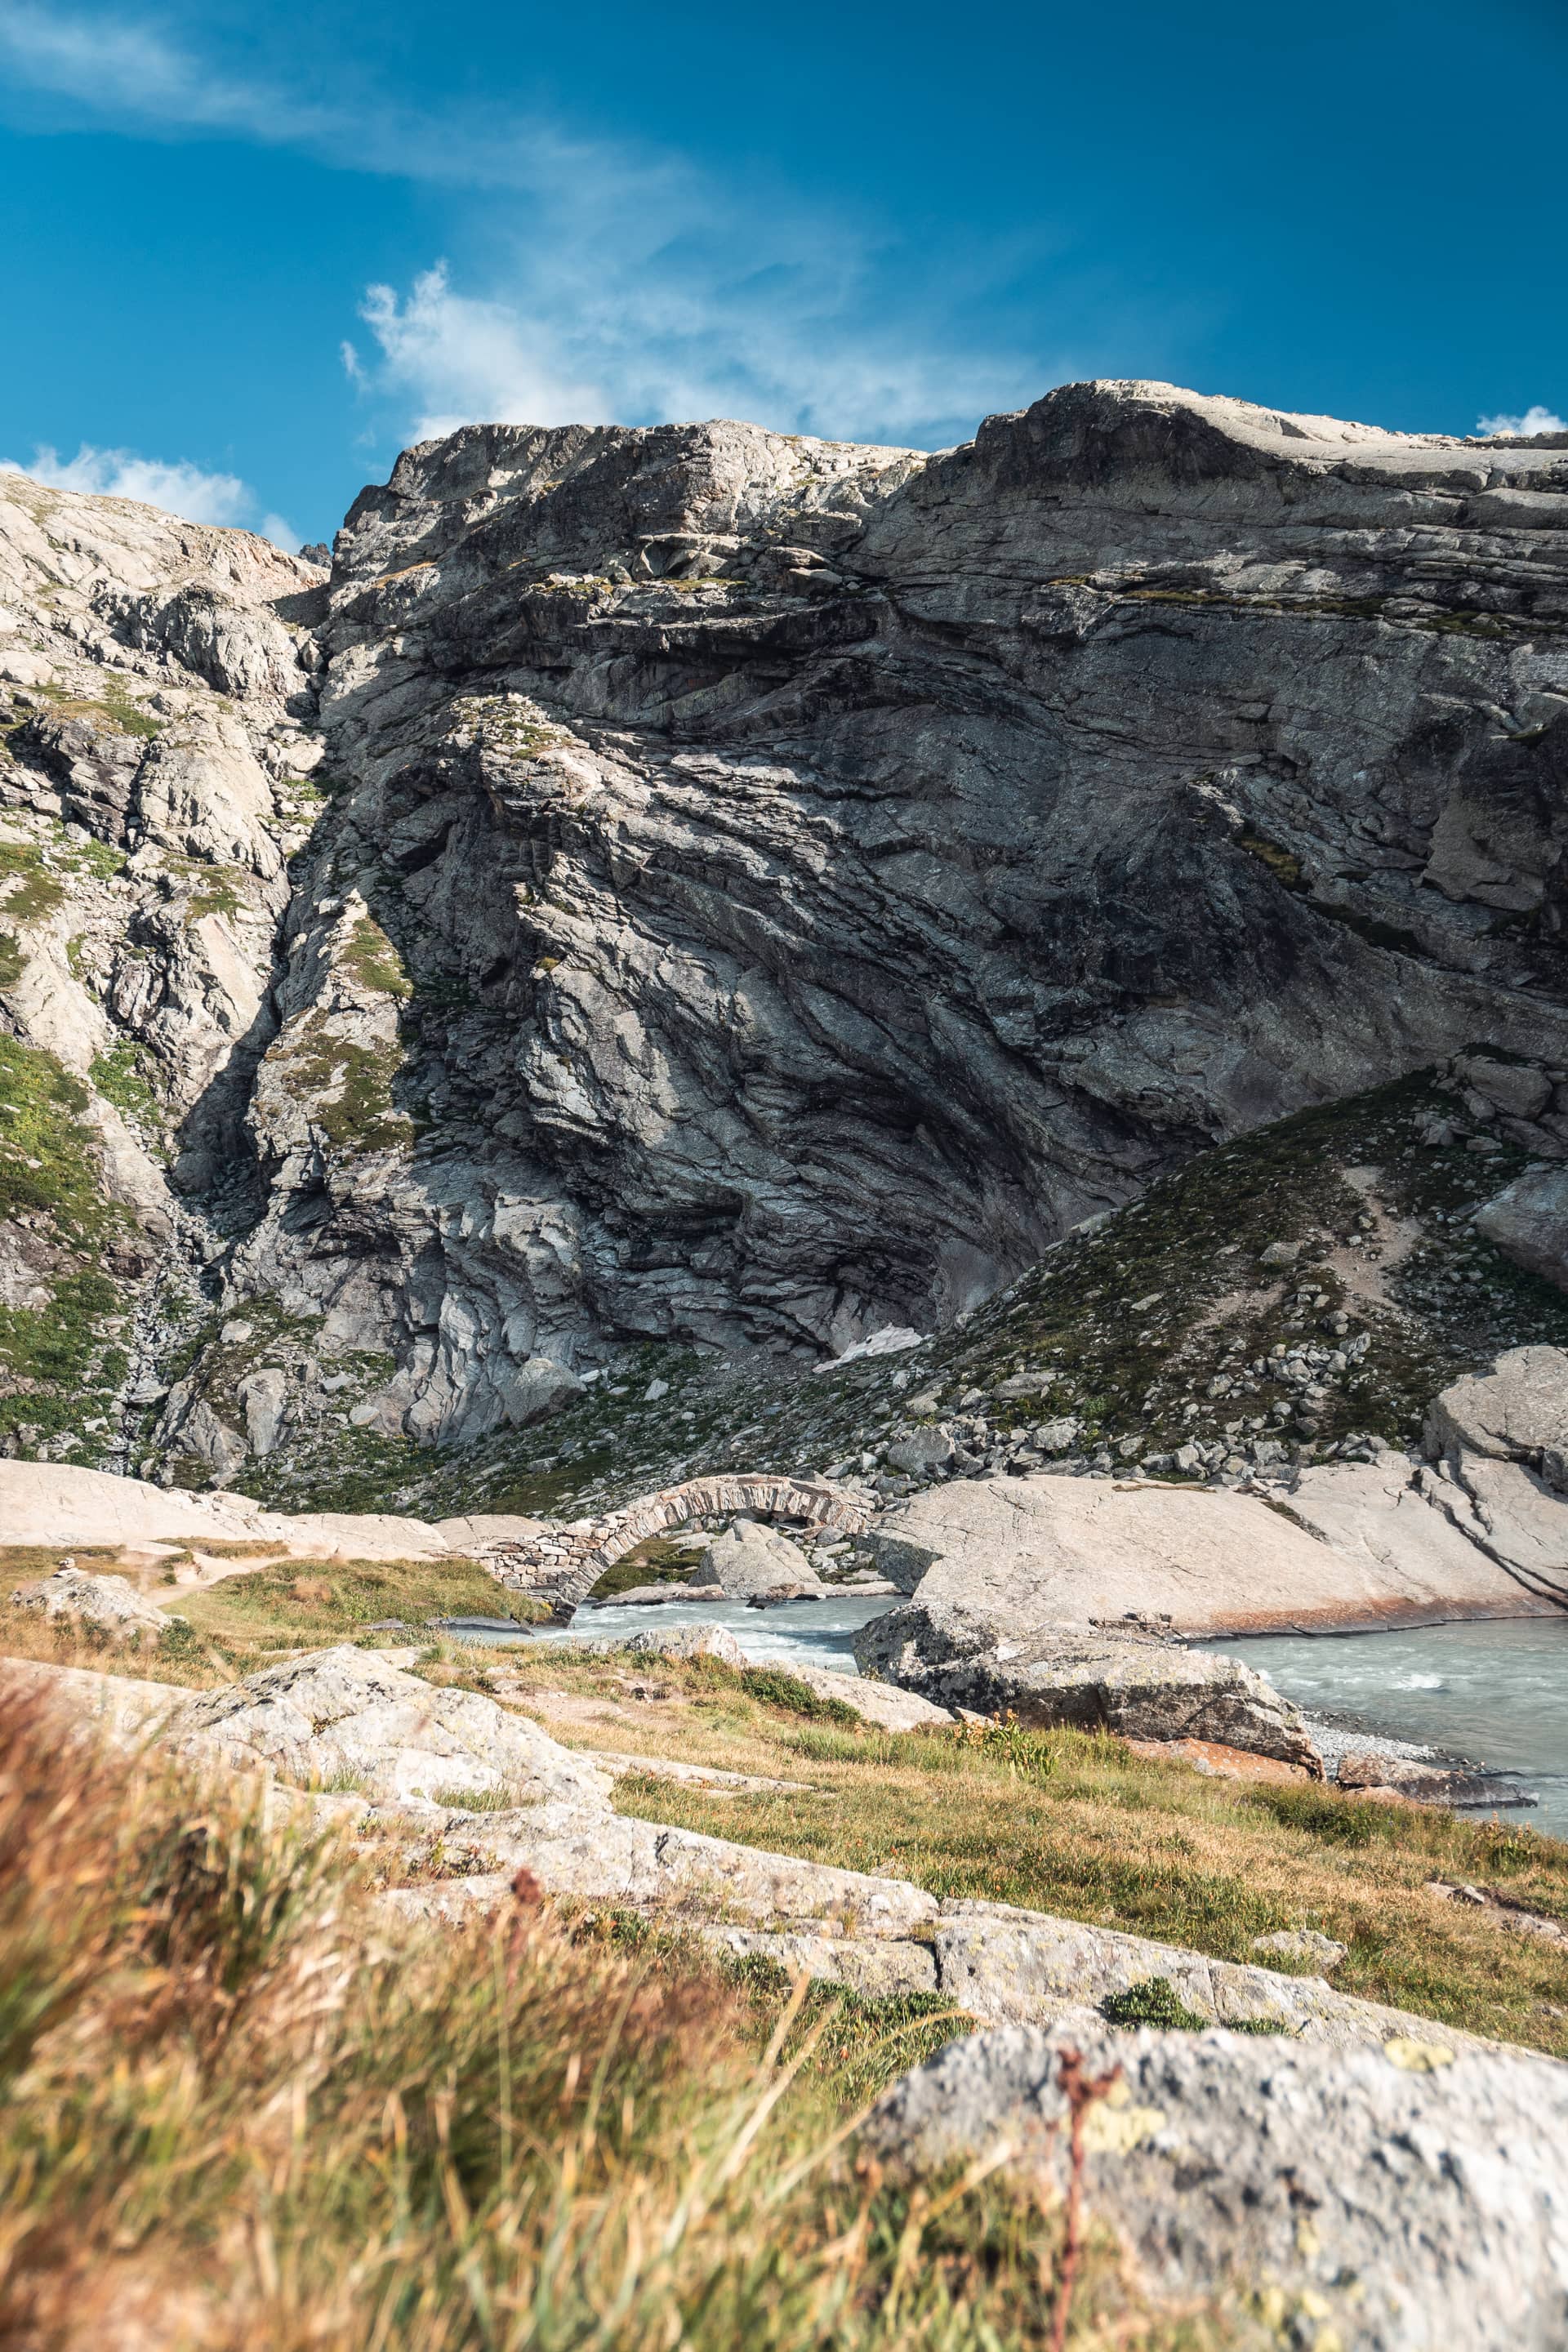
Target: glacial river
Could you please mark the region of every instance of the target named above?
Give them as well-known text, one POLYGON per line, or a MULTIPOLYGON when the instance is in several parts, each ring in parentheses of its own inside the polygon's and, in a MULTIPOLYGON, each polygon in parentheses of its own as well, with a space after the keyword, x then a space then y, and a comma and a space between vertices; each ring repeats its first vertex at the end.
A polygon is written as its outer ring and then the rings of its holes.
POLYGON ((1265 1673, 1308 1714, 1330 1724, 1430 1748, 1436 1756, 1515 1774, 1540 1802, 1507 1818, 1568 1839, 1568 1613, 1559 1617, 1456 1623, 1415 1630, 1329 1636, 1269 1636, 1208 1645, 1241 1657, 1265 1673))

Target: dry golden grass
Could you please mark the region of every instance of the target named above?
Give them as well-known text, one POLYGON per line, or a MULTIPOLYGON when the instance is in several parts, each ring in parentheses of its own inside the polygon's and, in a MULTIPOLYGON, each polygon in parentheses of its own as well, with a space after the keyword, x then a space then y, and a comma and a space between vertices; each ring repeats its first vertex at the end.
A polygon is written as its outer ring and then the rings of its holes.
MULTIPOLYGON (((1436 1809, 1376 1806, 1328 1790, 1246 1786, 1135 1756, 1121 1741, 1067 1732, 1030 1736, 998 1748, 975 1748, 945 1734, 893 1735, 817 1725, 755 1702, 729 1673, 656 1660, 638 1664, 542 1646, 470 1655, 497 1696, 551 1722, 550 1688, 600 1695, 616 1710, 613 1743, 598 1727, 560 1725, 563 1741, 682 1759, 757 1775, 808 1780, 824 1793, 806 1805, 784 1793, 712 1797, 699 1789, 626 1778, 617 1787, 621 1810, 820 1861, 908 1878, 939 1895, 980 1896, 1072 1916, 1247 1961, 1253 1937, 1282 1927, 1316 1927, 1351 1948, 1333 1980, 1342 1990, 1568 2057, 1568 1948, 1503 1932, 1487 1916, 1427 1893, 1433 1876, 1489 1883, 1568 1925, 1568 1845, 1511 1823, 1472 1822, 1436 1809)), ((463 1675, 461 1657, 440 1672, 463 1675)))
MULTIPOLYGON (((163 1590, 157 1570, 123 1570, 111 1550, 0 1546, 0 1654, 198 1687, 243 1675, 300 1651, 351 1640, 388 1645, 426 1641, 428 1620, 449 1614, 513 1615, 522 1623, 539 1611, 525 1596, 510 1593, 473 1561, 322 1561, 276 1559, 191 1591, 163 1590), (124 1575, 171 1614, 168 1633, 110 1643, 96 1632, 9 1608, 8 1596, 22 1582, 50 1575, 68 1555, 85 1570, 124 1575), (406 1630, 374 1630, 376 1620, 400 1620, 406 1630)), ((255 1546, 213 1547, 237 1559, 252 1555, 255 1546)))
MULTIPOLYGON (((389 1929, 352 1862, 239 1776, 212 1787, 73 1752, 66 1778, 49 1725, 13 1707, 0 1722, 0 2342, 31 2352, 578 2352, 578 2347, 779 2352, 1042 2352, 1057 2340, 1059 2219, 1027 2185, 973 2176, 907 2193, 853 2157, 854 2102, 913 2055, 907 2012, 889 2038, 877 2006, 727 1978, 690 1951, 574 1937, 535 1904, 463 1933, 389 1929)), ((1093 2243, 1068 2315, 1070 2344, 1128 2352, 1214 2352, 1259 2339, 1237 2312, 1145 2310, 1111 2247, 1093 2243)))
MULTIPOLYGON (((1245 1787, 1135 1756, 1121 1742, 1065 1733, 1027 1738, 1009 1754, 972 1748, 946 1735, 893 1735, 820 1722, 763 1700, 726 1668, 593 1654, 551 1643, 487 1647, 439 1639, 425 1643, 419 1670, 432 1680, 462 1683, 534 1715, 565 1742, 812 1784, 816 1795, 722 1794, 628 1775, 617 1784, 622 1810, 774 1850, 918 1882, 940 1895, 979 1895, 1121 1928, 1230 1958, 1252 1959, 1252 1937, 1282 1927, 1315 1927, 1350 1947, 1333 1979, 1342 1990, 1568 2057, 1568 1949, 1503 1931, 1493 1916, 1442 1901, 1426 1889, 1430 1878, 1476 1880, 1568 1924, 1568 1846, 1511 1823, 1472 1822, 1436 1810, 1376 1806, 1325 1790, 1245 1787), (552 1688, 578 1702, 565 1717, 550 1704, 552 1688)), ((354 1581, 362 1570, 293 1562, 193 1595, 191 1635, 155 1649, 107 1648, 11 1612, 0 1612, 0 1647, 30 1657, 194 1686, 244 1675, 291 1652, 352 1637, 395 1644, 401 1637, 362 1630, 388 1587, 354 1581), (291 1597, 300 1582, 329 1584, 329 1601, 291 1597)), ((403 1577, 405 1597, 438 1570, 376 1567, 365 1578, 403 1577)))

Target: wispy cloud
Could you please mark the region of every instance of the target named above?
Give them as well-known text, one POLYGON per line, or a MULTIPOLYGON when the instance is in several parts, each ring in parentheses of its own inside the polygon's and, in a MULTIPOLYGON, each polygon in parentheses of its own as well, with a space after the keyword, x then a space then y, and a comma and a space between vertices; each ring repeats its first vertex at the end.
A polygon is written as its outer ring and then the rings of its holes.
POLYGON ((779 264, 761 273, 766 286, 738 284, 714 254, 642 255, 633 236, 605 238, 563 225, 543 256, 533 242, 494 270, 494 287, 479 295, 457 289, 444 263, 416 277, 405 294, 384 285, 370 288, 362 312, 379 355, 370 365, 355 352, 348 370, 363 392, 395 402, 416 438, 431 438, 473 420, 546 425, 732 415, 831 436, 930 440, 956 437, 989 409, 1019 404, 1041 390, 1038 371, 1002 353, 958 356, 903 333, 896 317, 872 331, 858 319, 854 289, 866 275, 858 256, 841 257, 832 283, 779 264))
POLYGON ((723 184, 676 154, 574 136, 553 122, 481 105, 415 112, 340 81, 331 100, 303 97, 287 81, 219 68, 177 34, 121 13, 110 17, 0 0, 0 66, 71 107, 167 134, 217 131, 309 152, 338 168, 389 173, 484 192, 458 236, 458 266, 436 260, 401 287, 367 287, 362 310, 369 344, 343 343, 342 363, 381 437, 427 436, 469 420, 553 423, 742 415, 790 430, 934 444, 962 436, 988 410, 1019 404, 1079 367, 1082 354, 1026 352, 974 329, 980 305, 1006 266, 973 253, 913 256, 874 218, 805 201, 788 187, 723 184))
POLYGON ((255 520, 259 502, 251 488, 236 475, 203 469, 188 461, 151 459, 125 448, 101 448, 83 444, 72 459, 63 461, 55 448, 44 445, 36 449, 31 463, 0 458, 0 470, 18 471, 51 488, 123 499, 149 504, 192 521, 249 528, 295 552, 300 541, 283 518, 270 512, 255 520))
POLYGON ((1542 435, 1568 432, 1568 421, 1541 404, 1534 404, 1520 415, 1501 414, 1478 418, 1476 429, 1478 434, 1488 436, 1531 437, 1542 435))

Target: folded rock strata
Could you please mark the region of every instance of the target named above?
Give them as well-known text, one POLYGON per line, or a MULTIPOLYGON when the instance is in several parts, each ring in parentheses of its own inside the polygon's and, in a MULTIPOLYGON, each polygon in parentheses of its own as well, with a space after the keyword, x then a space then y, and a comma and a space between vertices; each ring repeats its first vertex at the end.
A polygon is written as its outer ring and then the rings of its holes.
MULTIPOLYGON (((1392 434, 1142 383, 1068 385, 942 456, 784 437, 745 425, 472 427, 407 453, 337 535, 331 580, 254 540, 7 478, 0 502, 1 664, 12 719, 0 767, 0 838, 27 870, 0 888, 0 987, 10 1033, 84 1087, 106 1184, 249 1336, 205 1335, 140 1444, 186 1477, 229 1478, 347 1424, 383 1438, 466 1439, 542 1415, 626 1337, 815 1353, 960 1312, 1075 1223, 1222 1136, 1444 1058, 1464 1059, 1473 1089, 1542 1157, 1568 1147, 1550 1066, 1568 1066, 1563 987, 1568 466, 1555 448, 1392 434)), ((7 1244, 20 1281, 52 1283, 33 1234, 7 1244)))

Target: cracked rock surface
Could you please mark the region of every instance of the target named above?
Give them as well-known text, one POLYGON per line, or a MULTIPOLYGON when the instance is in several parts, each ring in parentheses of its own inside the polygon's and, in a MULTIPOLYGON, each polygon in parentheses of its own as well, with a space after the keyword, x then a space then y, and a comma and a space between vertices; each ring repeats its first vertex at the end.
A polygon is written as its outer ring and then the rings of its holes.
POLYGON ((1392 2039, 1384 2048, 1334 2053, 1225 2033, 1108 2035, 1090 2013, 1047 2032, 1022 2025, 958 2042, 892 2087, 872 2116, 868 2137, 886 2160, 916 2176, 1007 2145, 1020 2163, 1043 2167, 1060 2190, 1067 2179, 1063 2053, 1077 2050, 1091 2079, 1115 2078, 1085 2118, 1086 2211, 1124 2235, 1151 2283, 1171 2291, 1231 2273, 1249 2283, 1254 2309, 1282 2342, 1338 2345, 1357 2352, 1555 2352, 1567 2304, 1568 2071, 1521 2054, 1434 2049, 1392 2039))
MULTIPOLYGON (((191 1312, 180 1351, 128 1295, 100 1306, 84 1359, 108 1410, 33 1409, 21 1445, 150 1460, 187 1483, 254 1477, 282 1458, 387 1465, 391 1449, 521 1429, 567 1404, 629 1339, 811 1357, 895 1323, 930 1330, 1027 1266, 1068 1230, 1225 1137, 1441 1060, 1521 1149, 1568 1150, 1568 1021, 1561 987, 1568 744, 1568 461, 1553 447, 1397 435, 1141 383, 1069 385, 942 456, 784 437, 747 425, 468 429, 408 452, 338 533, 331 579, 258 541, 7 478, 0 512, 7 753, 0 771, 0 977, 9 1035, 68 1076, 125 1225, 124 1282, 144 1286, 159 1248, 191 1312)), ((18 1285, 59 1288, 50 1253, 95 1239, 47 1213, 10 1244, 18 1285)))

